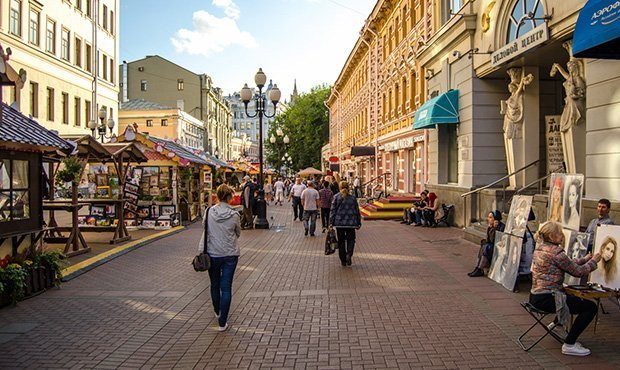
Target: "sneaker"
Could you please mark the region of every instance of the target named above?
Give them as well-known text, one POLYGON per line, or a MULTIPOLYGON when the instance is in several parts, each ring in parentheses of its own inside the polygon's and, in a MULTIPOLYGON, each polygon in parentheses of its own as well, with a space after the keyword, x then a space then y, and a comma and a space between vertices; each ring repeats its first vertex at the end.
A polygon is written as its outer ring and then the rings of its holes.
POLYGON ((484 271, 482 269, 478 268, 477 269, 469 274, 467 274, 471 277, 479 277, 484 276, 484 271))
POLYGON ((308 229, 305 229, 304 235, 307 236, 308 236, 308 229))
POLYGON ((579 356, 585 356, 590 355, 591 351, 580 344, 574 343, 576 344, 566 344, 566 343, 562 345, 562 354, 566 355, 579 356))
POLYGON ((220 326, 218 329, 219 332, 223 332, 229 329, 229 325, 227 323, 223 326, 220 326))
POLYGON ((314 233, 310 233, 310 236, 313 237, 316 235, 314 233))
POLYGON ((349 255, 347 255, 346 258, 346 264, 347 266, 351 266, 352 262, 351 260, 351 256, 349 255))

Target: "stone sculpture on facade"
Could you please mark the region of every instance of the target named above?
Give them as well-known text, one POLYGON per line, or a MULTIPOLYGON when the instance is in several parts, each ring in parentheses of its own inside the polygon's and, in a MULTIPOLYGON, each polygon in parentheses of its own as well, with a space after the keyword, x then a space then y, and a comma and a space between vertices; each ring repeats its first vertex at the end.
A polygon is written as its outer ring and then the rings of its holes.
POLYGON ((582 61, 572 56, 572 40, 564 43, 563 46, 568 52, 570 59, 567 64, 567 70, 564 70, 558 63, 554 63, 549 74, 554 77, 558 71, 566 81, 563 84, 565 91, 565 103, 560 121, 560 126, 566 169, 568 173, 577 173, 575 158, 575 149, 573 133, 575 127, 583 122, 585 117, 585 99, 586 85, 584 75, 584 67, 582 61))

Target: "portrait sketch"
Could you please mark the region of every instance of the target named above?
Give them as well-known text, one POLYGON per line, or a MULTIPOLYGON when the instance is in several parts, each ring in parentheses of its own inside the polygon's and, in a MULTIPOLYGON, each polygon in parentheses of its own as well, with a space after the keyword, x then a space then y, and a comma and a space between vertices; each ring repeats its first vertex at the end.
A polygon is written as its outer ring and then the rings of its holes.
POLYGON ((564 202, 562 223, 564 227, 574 230, 579 230, 580 222, 581 206, 582 192, 584 179, 584 175, 565 175, 564 179, 564 192, 563 196, 564 202))
POLYGON ((618 246, 620 239, 620 225, 599 225, 596 230, 595 234, 594 253, 601 253, 601 260, 598 264, 598 268, 590 274, 590 281, 609 288, 620 289, 620 280, 618 250, 618 246))
POLYGON ((551 176, 549 185, 550 187, 549 191, 548 214, 547 221, 553 221, 563 223, 564 201, 564 193, 565 175, 558 173, 553 173, 551 176))
POLYGON ((510 210, 504 232, 522 238, 525 232, 533 198, 532 196, 526 196, 518 195, 513 197, 510 210))
MULTIPOLYGON (((565 237, 564 248, 566 254, 571 260, 578 259, 585 257, 587 253, 587 249, 589 238, 589 234, 585 233, 581 233, 568 229, 564 229, 563 232, 565 237)), ((567 273, 565 274, 564 283, 566 285, 580 285, 581 278, 573 276, 567 273)))
POLYGON ((491 279, 501 284, 507 289, 512 290, 515 284, 517 278, 522 246, 522 238, 500 232, 496 232, 496 237, 495 248, 488 276, 491 279))

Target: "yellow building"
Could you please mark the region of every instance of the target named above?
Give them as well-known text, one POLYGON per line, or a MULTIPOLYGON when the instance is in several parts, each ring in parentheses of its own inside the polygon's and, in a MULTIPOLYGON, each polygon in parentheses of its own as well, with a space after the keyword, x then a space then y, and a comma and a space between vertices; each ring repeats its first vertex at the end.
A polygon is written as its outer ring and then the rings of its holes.
POLYGON ((30 115, 47 128, 55 130, 62 134, 91 133, 87 126, 89 121, 96 120, 100 108, 105 108, 107 117, 118 121, 118 80, 116 74, 119 51, 118 34, 119 2, 114 0, 100 0, 88 1, 48 0, 44 2, 20 0, 0 1, 0 43, 11 50, 11 64, 16 70, 23 69, 28 77, 20 94, 14 88, 4 87, 2 97, 3 101, 17 104, 21 112, 30 115))
POLYGON ((119 114, 119 126, 123 129, 130 125, 139 132, 152 135, 160 138, 172 140, 185 147, 197 150, 203 150, 204 123, 198 119, 183 111, 179 108, 173 108, 139 99, 141 100, 132 100, 121 103, 119 114))

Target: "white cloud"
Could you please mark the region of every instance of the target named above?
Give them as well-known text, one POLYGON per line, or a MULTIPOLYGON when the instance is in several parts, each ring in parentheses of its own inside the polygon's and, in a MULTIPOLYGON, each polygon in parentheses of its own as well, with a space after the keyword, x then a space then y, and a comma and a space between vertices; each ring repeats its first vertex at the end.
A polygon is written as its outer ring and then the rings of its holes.
POLYGON ((239 10, 233 2, 229 0, 213 0, 214 5, 225 7, 226 17, 219 18, 203 10, 197 11, 193 13, 193 30, 183 29, 179 29, 170 40, 178 53, 187 53, 191 55, 201 55, 208 56, 213 53, 218 53, 223 51, 227 47, 233 45, 240 45, 249 48, 253 48, 258 46, 256 40, 249 32, 241 31, 238 26, 236 20, 239 15, 239 10), (234 16, 228 16, 229 12, 234 16))
POLYGON ((212 4, 216 6, 224 9, 224 13, 230 18, 234 19, 238 19, 240 14, 240 10, 238 6, 231 0, 213 0, 212 4))

